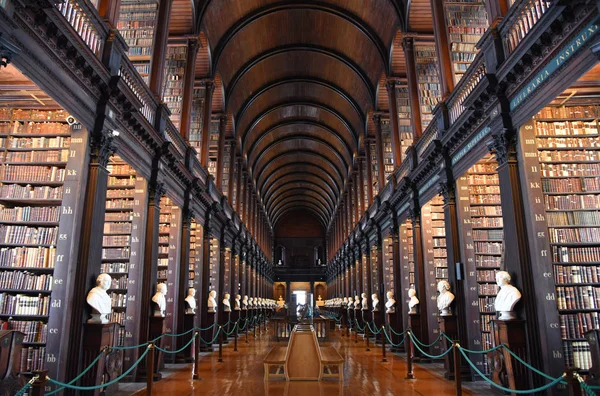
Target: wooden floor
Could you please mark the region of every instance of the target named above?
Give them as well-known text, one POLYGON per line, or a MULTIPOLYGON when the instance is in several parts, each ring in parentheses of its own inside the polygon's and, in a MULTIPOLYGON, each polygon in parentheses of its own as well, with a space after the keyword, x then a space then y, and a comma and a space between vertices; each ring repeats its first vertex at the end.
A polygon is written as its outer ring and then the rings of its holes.
MULTIPOLYGON (((154 395, 221 395, 252 396, 265 395, 274 396, 285 395, 320 396, 347 395, 351 396, 378 395, 455 395, 454 382, 443 379, 439 375, 417 366, 415 370, 416 380, 405 380, 406 372, 406 361, 401 357, 388 353, 388 363, 381 363, 381 348, 371 348, 370 352, 365 352, 364 341, 354 342, 354 338, 342 337, 336 332, 331 341, 323 345, 333 345, 346 359, 343 384, 329 380, 318 382, 289 382, 279 381, 263 382, 263 359, 273 345, 287 345, 283 343, 275 343, 266 335, 258 336, 255 340, 250 333, 249 344, 244 343, 244 337, 239 340, 238 352, 233 352, 233 342, 223 348, 223 363, 217 363, 218 355, 216 351, 201 358, 200 367, 202 380, 191 380, 191 366, 154 384, 154 395)), ((463 395, 474 395, 465 389, 463 395)), ((144 395, 146 391, 141 391, 137 395, 144 395)))

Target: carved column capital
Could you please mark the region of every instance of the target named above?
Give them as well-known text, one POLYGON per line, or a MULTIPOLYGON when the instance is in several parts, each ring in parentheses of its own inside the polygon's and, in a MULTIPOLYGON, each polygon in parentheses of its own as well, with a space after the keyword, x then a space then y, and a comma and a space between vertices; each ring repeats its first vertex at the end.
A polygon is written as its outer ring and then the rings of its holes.
POLYGON ((407 214, 408 212, 408 218, 410 219, 413 226, 417 226, 420 225, 420 208, 416 207, 411 207, 413 208, 408 209, 407 214))
POLYGON ((492 133, 492 140, 488 144, 488 148, 491 153, 495 155, 498 165, 501 166, 510 162, 516 162, 516 156, 517 138, 516 133, 505 128, 500 132, 496 133, 492 133))
POLYGON ((440 181, 438 190, 443 199, 445 205, 450 204, 451 204, 456 202, 456 195, 454 185, 455 184, 451 181, 440 181))
POLYGON ((110 156, 115 152, 114 137, 109 131, 108 133, 102 133, 90 136, 89 144, 90 146, 90 154, 92 162, 98 163, 100 166, 105 167, 107 166, 110 156))

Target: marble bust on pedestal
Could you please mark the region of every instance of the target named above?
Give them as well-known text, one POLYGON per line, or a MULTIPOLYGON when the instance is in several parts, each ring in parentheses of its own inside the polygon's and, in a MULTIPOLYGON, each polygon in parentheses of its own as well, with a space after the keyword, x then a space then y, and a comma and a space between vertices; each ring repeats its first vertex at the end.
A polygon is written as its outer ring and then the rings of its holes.
POLYGON ((375 293, 373 293, 371 297, 372 297, 372 312, 378 312, 379 310, 379 299, 377 294, 375 293))
POLYGON ((248 303, 249 305, 248 299, 250 298, 246 295, 245 295, 242 301, 242 310, 247 310, 248 308, 248 303))
POLYGON ((157 286, 157 290, 155 294, 152 298, 152 302, 155 304, 154 313, 154 317, 165 317, 166 312, 166 299, 165 297, 167 293, 167 285, 164 283, 159 283, 157 286))
POLYGON ((361 304, 362 306, 362 310, 368 310, 368 300, 367 295, 366 293, 362 293, 361 296, 362 300, 361 304))
POLYGON ((495 299, 495 310, 499 313, 498 320, 509 320, 517 318, 513 308, 521 298, 521 293, 517 288, 510 284, 511 277, 509 273, 505 271, 499 271, 496 275, 496 282, 500 289, 495 299))
POLYGON ((351 297, 348 297, 348 300, 347 309, 351 309, 354 308, 354 302, 353 297, 349 296, 351 297))
POLYGON ((437 298, 437 306, 440 311, 440 316, 448 316, 452 315, 450 306, 455 298, 454 294, 450 292, 450 285, 448 281, 443 280, 438 283, 437 288, 440 294, 437 298))
POLYGON ((222 302, 224 306, 224 312, 231 312, 230 299, 230 295, 229 293, 225 293, 222 302))
POLYGON ((104 324, 109 323, 111 312, 112 314, 112 302, 110 297, 107 293, 107 291, 110 287, 112 282, 110 275, 103 273, 97 277, 96 282, 97 286, 91 289, 86 298, 86 300, 92 309, 91 317, 88 321, 88 323, 99 323, 104 324))
POLYGON ((358 295, 356 295, 354 299, 354 308, 355 310, 359 310, 361 308, 360 305, 360 299, 358 295))
POLYGON ((216 298, 217 294, 216 291, 212 290, 209 292, 208 303, 208 312, 211 313, 215 313, 216 311, 217 305, 216 298))
POLYGON ((194 288, 189 288, 187 297, 185 299, 186 306, 185 311, 186 314, 195 314, 196 312, 196 301, 195 297, 196 291, 194 288))
POLYGON ((408 302, 409 310, 409 314, 417 314, 418 312, 417 308, 419 304, 419 300, 416 296, 416 290, 412 288, 408 290, 408 294, 410 298, 408 302))
POLYGON ((241 303, 240 305, 241 299, 241 295, 237 294, 234 301, 235 302, 234 309, 236 311, 242 310, 241 309, 241 303))
POLYGON ((386 309, 386 313, 395 313, 395 306, 396 302, 394 298, 393 293, 392 291, 388 291, 386 294, 387 300, 385 305, 386 309))

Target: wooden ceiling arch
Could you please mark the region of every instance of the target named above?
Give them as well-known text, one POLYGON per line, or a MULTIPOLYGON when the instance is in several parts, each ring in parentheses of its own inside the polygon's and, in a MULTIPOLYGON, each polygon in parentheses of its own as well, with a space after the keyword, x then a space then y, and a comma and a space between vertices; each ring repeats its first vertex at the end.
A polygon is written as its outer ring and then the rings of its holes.
POLYGON ((399 28, 403 29, 410 8, 404 0, 308 0, 293 2, 278 0, 232 0, 225 2, 201 0, 197 7, 200 24, 197 30, 203 32, 210 56, 209 73, 215 76, 215 85, 221 88, 220 95, 213 95, 213 109, 232 116, 227 129, 240 145, 239 149, 273 226, 289 211, 300 209, 312 212, 327 229, 360 149, 360 140, 365 134, 369 125, 368 114, 386 107, 384 101, 385 81, 394 64, 392 47, 399 28))
POLYGON ((289 207, 279 213, 278 217, 273 218, 273 229, 276 229, 279 223, 287 213, 292 212, 298 212, 298 211, 302 212, 303 210, 308 211, 310 215, 314 216, 321 226, 325 229, 327 228, 327 222, 321 217, 319 213, 315 211, 312 207, 304 206, 297 206, 293 207, 289 207))

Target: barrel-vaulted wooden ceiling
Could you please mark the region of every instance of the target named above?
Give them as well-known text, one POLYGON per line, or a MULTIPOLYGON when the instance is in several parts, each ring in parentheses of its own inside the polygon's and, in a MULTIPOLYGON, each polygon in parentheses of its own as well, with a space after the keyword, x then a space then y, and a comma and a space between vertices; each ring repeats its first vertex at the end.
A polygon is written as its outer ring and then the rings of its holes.
POLYGON ((196 71, 197 78, 210 77, 220 79, 217 89, 223 100, 213 110, 222 111, 231 117, 232 131, 273 226, 289 211, 303 209, 316 216, 325 227, 330 223, 346 183, 371 119, 371 112, 388 110, 385 84, 387 76, 405 76, 404 59, 399 33, 414 24, 414 31, 430 33, 432 20, 428 0, 338 0, 316 1, 238 0, 174 0, 170 29, 172 35, 197 34, 202 39, 196 71))

